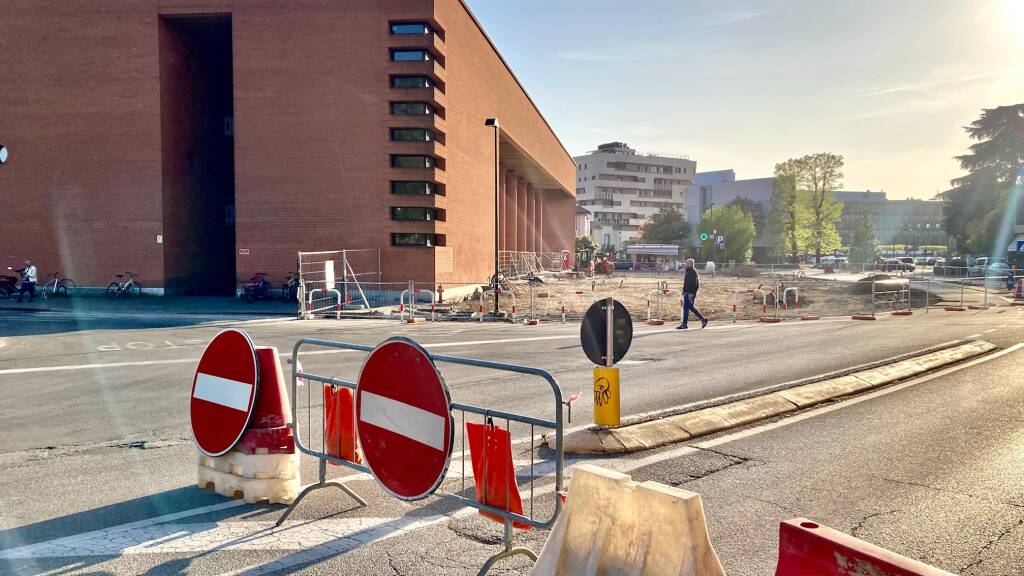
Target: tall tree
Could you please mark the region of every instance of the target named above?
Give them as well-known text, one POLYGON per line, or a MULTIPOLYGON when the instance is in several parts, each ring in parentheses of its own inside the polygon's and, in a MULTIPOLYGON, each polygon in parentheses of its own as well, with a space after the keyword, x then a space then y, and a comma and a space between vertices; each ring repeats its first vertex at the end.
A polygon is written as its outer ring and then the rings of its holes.
POLYGON ((690 241, 691 229, 690 225, 684 218, 680 211, 673 208, 662 208, 643 224, 639 234, 639 242, 645 244, 674 244, 679 246, 681 255, 688 248, 690 241))
POLYGON ((1012 222, 1024 184, 1024 103, 983 110, 980 118, 964 129, 977 142, 969 147, 969 153, 955 158, 968 174, 951 181, 952 188, 943 193, 945 227, 947 234, 956 239, 960 251, 981 254, 995 254, 1001 251, 1001 245, 1012 228, 1012 222))
POLYGON ((743 197, 737 197, 728 203, 729 206, 736 206, 752 217, 755 227, 755 235, 759 234, 763 231, 766 219, 766 215, 762 204, 754 200, 743 197))
POLYGON ((842 203, 834 200, 834 193, 842 184, 844 160, 841 155, 829 153, 819 153, 805 156, 798 160, 802 165, 802 177, 798 182, 798 186, 807 193, 806 202, 810 223, 809 231, 811 243, 815 250, 816 261, 820 261, 822 253, 839 247, 840 239, 835 227, 841 217, 842 203))
MULTIPOLYGON (((732 204, 723 206, 715 206, 705 212, 700 223, 700 230, 716 230, 718 235, 724 236, 725 240, 724 261, 747 262, 747 252, 752 251, 752 246, 755 235, 755 229, 752 217, 737 206, 732 204)), ((714 234, 708 240, 702 243, 702 254, 709 259, 712 254, 721 259, 724 251, 713 246, 716 239, 714 234)))
POLYGON ((879 254, 879 247, 876 235, 876 229, 871 219, 865 215, 863 219, 854 232, 851 238, 851 243, 850 262, 860 264, 869 264, 874 263, 879 254))
POLYGON ((798 240, 800 225, 800 217, 797 199, 797 183, 800 170, 799 163, 794 159, 775 165, 775 172, 769 217, 769 221, 778 235, 782 252, 790 254, 791 262, 797 262, 799 257, 799 244, 798 240))

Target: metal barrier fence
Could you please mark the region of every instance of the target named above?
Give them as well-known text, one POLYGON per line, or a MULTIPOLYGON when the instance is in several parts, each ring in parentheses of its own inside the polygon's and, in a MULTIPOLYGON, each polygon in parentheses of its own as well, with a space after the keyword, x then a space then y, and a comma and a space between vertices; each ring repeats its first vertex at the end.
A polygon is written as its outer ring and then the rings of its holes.
MULTIPOLYGON (((536 377, 545 381, 551 390, 553 414, 552 418, 543 418, 457 402, 450 402, 451 412, 458 412, 458 417, 448 414, 452 430, 458 420, 461 428, 461 453, 452 453, 456 447, 453 443, 449 457, 459 457, 460 463, 456 469, 450 461, 444 479, 433 494, 462 506, 467 506, 500 518, 504 528, 503 549, 489 558, 478 574, 483 575, 499 560, 521 553, 536 561, 536 554, 529 549, 513 547, 513 525, 545 529, 552 527, 561 510, 564 481, 564 469, 562 396, 559 384, 552 374, 539 368, 467 358, 432 354, 420 348, 432 364, 451 364, 536 377), (487 489, 485 472, 479 494, 474 483, 473 496, 468 498, 466 460, 470 455, 466 437, 467 419, 477 418, 485 426, 495 421, 504 421, 510 440, 514 437, 513 424, 529 429, 529 463, 513 474, 516 490, 523 484, 529 484, 529 502, 522 504, 522 514, 512 511, 509 497, 504 508, 485 504, 487 489), (554 463, 554 490, 549 493, 551 513, 541 518, 535 512, 535 500, 543 496, 535 490, 535 480, 546 474, 537 475, 535 442, 539 429, 555 434, 554 463), (519 479, 529 472, 525 482, 519 479)), ((370 353, 378 347, 366 345, 308 338, 302 338, 295 344, 292 354, 291 398, 292 422, 296 445, 301 453, 317 458, 319 462, 318 481, 303 490, 278 520, 277 525, 281 524, 309 493, 327 487, 338 487, 362 505, 367 502, 344 484, 327 480, 326 463, 342 466, 373 476, 373 472, 368 466, 329 454, 325 432, 326 419, 321 414, 322 424, 314 426, 313 406, 324 397, 325 389, 346 388, 359 395, 359 383, 334 376, 323 375, 302 367, 301 356, 305 347, 321 348, 306 354, 329 353, 333 350, 347 350, 370 353), (304 403, 299 393, 300 381, 306 392, 304 403), (315 449, 318 438, 320 447, 315 449)), ((394 337, 384 342, 403 341, 419 347, 412 339, 394 337)), ((506 485, 506 494, 513 487, 506 485)))
POLYGON ((380 249, 359 249, 309 252, 298 252, 297 264, 299 280, 298 299, 300 305, 299 316, 304 317, 332 314, 336 311, 319 305, 311 299, 314 290, 320 290, 325 293, 331 290, 337 290, 341 295, 339 309, 346 309, 354 305, 360 305, 366 308, 372 307, 363 289, 364 284, 368 282, 380 282, 380 249))

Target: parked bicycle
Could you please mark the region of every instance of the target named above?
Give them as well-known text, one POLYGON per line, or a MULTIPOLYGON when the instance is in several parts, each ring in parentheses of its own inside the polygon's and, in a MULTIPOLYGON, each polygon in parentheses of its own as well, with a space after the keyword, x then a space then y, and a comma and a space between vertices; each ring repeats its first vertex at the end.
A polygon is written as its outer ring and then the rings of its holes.
POLYGON ((299 286, 299 275, 296 273, 287 275, 286 279, 281 288, 281 297, 284 302, 297 302, 297 297, 299 286))
MULTIPOLYGON (((17 276, 5 274, 0 276, 0 300, 13 297, 17 290, 17 286, 18 280, 17 276)), ((13 267, 8 267, 7 270, 13 270, 13 267)))
POLYGON ((271 283, 267 280, 268 276, 266 273, 258 272, 247 282, 242 286, 246 302, 252 302, 258 300, 266 300, 271 298, 271 283))
POLYGON ((119 280, 109 284, 105 292, 105 296, 109 298, 116 298, 122 296, 139 296, 142 292, 142 286, 137 280, 137 275, 127 271, 125 274, 117 274, 116 276, 119 280), (126 273, 130 278, 126 281, 122 281, 126 273))
POLYGON ((46 298, 50 296, 59 296, 68 297, 72 295, 76 287, 76 283, 72 280, 68 278, 62 278, 59 273, 52 273, 44 285, 42 291, 43 297, 46 298))

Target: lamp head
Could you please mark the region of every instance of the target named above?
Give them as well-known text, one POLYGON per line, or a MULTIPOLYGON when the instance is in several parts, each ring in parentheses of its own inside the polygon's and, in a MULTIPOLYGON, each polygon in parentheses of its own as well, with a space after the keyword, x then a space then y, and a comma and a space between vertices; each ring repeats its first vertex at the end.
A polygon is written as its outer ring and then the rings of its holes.
POLYGON ((499 122, 497 118, 487 118, 485 121, 485 126, 487 126, 497 128, 499 127, 499 122))

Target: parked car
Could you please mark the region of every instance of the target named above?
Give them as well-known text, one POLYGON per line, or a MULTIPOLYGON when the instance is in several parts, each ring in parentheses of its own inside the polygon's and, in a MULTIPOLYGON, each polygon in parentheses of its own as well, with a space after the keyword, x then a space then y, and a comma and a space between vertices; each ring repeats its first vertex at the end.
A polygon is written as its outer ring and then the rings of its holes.
POLYGON ((934 269, 934 274, 938 276, 965 276, 967 273, 967 264, 965 259, 957 257, 954 258, 944 259, 939 263, 937 258, 937 263, 934 269))
POLYGON ((908 263, 898 259, 891 258, 887 259, 884 259, 876 263, 875 268, 877 270, 885 272, 893 272, 898 271, 911 272, 915 270, 915 267, 913 263, 908 263))
POLYGON ((634 270, 634 262, 627 260, 622 260, 614 262, 614 270, 634 270))
POLYGON ((1011 270, 1009 265, 1004 262, 994 262, 989 266, 987 270, 986 275, 991 277, 994 276, 1005 276, 1009 275, 1011 270))
POLYGON ((970 276, 975 277, 975 276, 979 277, 989 275, 989 268, 995 264, 1005 264, 1005 262, 1001 260, 988 257, 981 257, 974 260, 968 271, 970 276))

